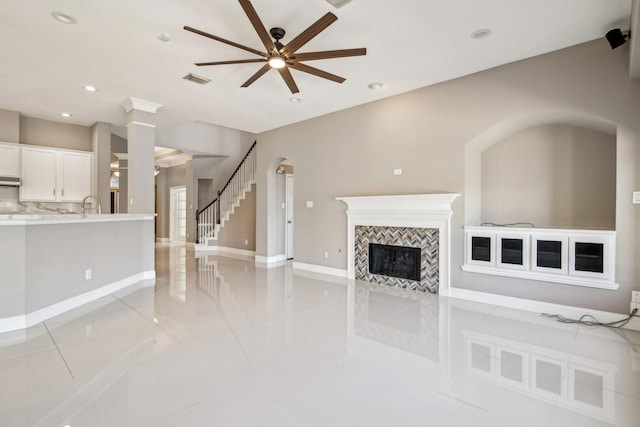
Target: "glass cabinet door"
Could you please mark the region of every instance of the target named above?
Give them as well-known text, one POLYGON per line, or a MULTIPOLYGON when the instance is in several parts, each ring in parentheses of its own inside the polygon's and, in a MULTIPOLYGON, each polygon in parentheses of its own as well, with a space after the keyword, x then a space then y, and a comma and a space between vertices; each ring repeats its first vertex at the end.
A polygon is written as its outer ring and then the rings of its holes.
POLYGON ((498 233, 497 238, 498 242, 497 247, 497 266, 501 268, 509 269, 528 270, 529 266, 529 249, 530 243, 529 236, 523 233, 506 232, 502 233, 498 233))
POLYGON ((491 237, 486 237, 474 236, 470 239, 472 240, 471 251, 471 259, 475 261, 480 261, 491 262, 491 237))
POLYGON ((582 242, 575 242, 574 246, 575 256, 574 267, 575 271, 579 271, 599 273, 604 273, 604 246, 602 243, 582 242))
POLYGON ((566 274, 568 270, 568 238, 555 236, 536 236, 534 239, 532 258, 532 270, 566 274))

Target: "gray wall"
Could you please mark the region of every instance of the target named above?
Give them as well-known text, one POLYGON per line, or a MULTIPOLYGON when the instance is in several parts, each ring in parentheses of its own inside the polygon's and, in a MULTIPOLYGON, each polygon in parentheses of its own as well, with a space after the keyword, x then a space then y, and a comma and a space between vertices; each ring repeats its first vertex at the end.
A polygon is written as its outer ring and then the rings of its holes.
POLYGON ((19 117, 19 113, 7 110, 0 109, 0 141, 5 142, 20 143, 19 135, 20 129, 19 123, 20 119, 19 117))
POLYGON ((0 269, 3 273, 0 291, 0 318, 16 315, 23 315, 143 272, 154 270, 153 221, 128 221, 41 225, 0 225, 0 237, 4 243, 0 252, 0 269), (85 269, 92 269, 92 280, 85 280, 85 269))
POLYGON ((273 172, 281 159, 288 159, 295 166, 295 257, 297 261, 346 270, 346 224, 345 205, 333 199, 340 196, 450 192, 462 194, 453 204, 451 260, 451 286, 529 299, 617 312, 628 312, 631 289, 640 289, 639 274, 636 259, 640 243, 640 208, 631 204, 631 191, 640 189, 640 119, 640 82, 629 82, 626 46, 613 51, 603 39, 515 63, 267 132, 258 135, 257 216, 257 256, 277 256, 279 236, 275 234, 275 180, 273 172), (508 136, 535 125, 567 123, 566 117, 616 129, 616 213, 617 247, 616 279, 621 285, 618 292, 461 272, 464 250, 464 224, 477 225, 481 219, 482 180, 480 152, 508 136), (314 200, 314 208, 305 208, 306 200, 314 200), (392 175, 395 168, 403 169, 402 175, 392 175), (323 251, 329 252, 329 259, 323 259, 323 251))
POLYGON ((505 224, 517 222, 530 222, 539 227, 596 228, 615 229, 616 162, 615 135, 569 125, 556 125, 534 127, 515 134, 497 143, 482 153, 482 222, 505 224))
POLYGON ((91 129, 88 127, 22 116, 20 119, 20 143, 41 146, 88 151, 92 151, 91 136, 91 129))
POLYGON ((218 245, 224 247, 255 251, 255 238, 256 234, 255 230, 256 218, 256 187, 254 183, 251 188, 251 191, 246 194, 246 198, 242 201, 220 232, 218 240, 218 245))

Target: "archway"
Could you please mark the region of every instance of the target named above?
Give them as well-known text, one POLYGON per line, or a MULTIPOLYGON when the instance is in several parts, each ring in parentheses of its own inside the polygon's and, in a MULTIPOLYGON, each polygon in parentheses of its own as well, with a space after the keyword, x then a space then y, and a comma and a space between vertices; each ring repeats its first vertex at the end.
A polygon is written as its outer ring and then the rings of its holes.
POLYGON ((465 225, 479 225, 482 220, 482 153, 490 147, 510 136, 526 129, 541 126, 559 124, 567 124, 616 135, 617 126, 612 122, 593 116, 571 112, 550 111, 537 114, 523 116, 492 126, 468 142, 465 147, 465 225))

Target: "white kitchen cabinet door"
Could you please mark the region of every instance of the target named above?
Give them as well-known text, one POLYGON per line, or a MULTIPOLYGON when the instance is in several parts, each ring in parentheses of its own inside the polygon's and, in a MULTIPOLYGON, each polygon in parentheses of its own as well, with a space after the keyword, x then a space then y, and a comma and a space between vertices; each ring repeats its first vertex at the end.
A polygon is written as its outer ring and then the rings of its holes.
POLYGON ((20 168, 19 161, 19 145, 14 143, 8 143, 0 142, 0 177, 19 177, 20 168))
POLYGON ((56 150, 43 148, 31 147, 22 147, 21 154, 21 176, 20 199, 23 201, 56 201, 57 195, 56 189, 57 161, 56 150))
POLYGON ((58 156, 58 201, 65 202, 81 202, 83 198, 91 194, 92 184, 92 153, 70 152, 59 151, 58 156))

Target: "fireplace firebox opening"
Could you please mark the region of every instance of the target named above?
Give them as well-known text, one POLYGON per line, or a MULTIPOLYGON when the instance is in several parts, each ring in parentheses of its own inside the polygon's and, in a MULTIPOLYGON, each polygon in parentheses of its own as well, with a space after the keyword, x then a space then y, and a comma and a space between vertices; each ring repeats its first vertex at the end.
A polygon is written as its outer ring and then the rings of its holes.
POLYGON ((369 254, 368 258, 369 264, 369 273, 410 280, 419 282, 421 279, 421 248, 399 246, 369 243, 369 254))

